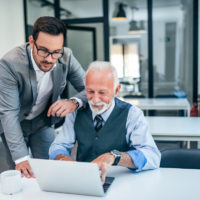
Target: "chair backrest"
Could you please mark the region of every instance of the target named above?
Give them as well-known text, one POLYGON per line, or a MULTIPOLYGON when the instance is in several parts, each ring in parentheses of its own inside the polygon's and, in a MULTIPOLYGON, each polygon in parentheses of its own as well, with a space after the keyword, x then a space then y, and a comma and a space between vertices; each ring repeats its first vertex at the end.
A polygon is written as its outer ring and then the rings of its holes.
POLYGON ((171 150, 166 150, 162 152, 161 162, 160 167, 172 168, 176 168, 195 169, 200 169, 200 149, 169 149, 171 150))
POLYGON ((160 95, 156 95, 156 98, 176 98, 178 97, 173 94, 162 94, 160 95))
POLYGON ((127 94, 128 95, 124 95, 123 98, 145 98, 145 96, 143 95, 139 95, 127 94))

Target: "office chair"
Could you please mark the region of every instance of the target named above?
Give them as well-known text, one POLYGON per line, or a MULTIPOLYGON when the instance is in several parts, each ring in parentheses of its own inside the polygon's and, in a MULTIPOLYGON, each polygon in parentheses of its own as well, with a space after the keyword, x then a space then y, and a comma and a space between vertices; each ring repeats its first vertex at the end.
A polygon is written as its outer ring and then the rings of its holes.
POLYGON ((160 167, 171 168, 176 168, 195 169, 200 169, 200 149, 168 149, 170 150, 166 150, 161 153, 161 162, 160 167))
POLYGON ((143 95, 138 95, 130 94, 126 94, 128 95, 124 95, 123 98, 145 98, 145 96, 143 95))
POLYGON ((154 97, 159 98, 176 98, 178 97, 173 94, 163 94, 161 95, 157 95, 154 97))

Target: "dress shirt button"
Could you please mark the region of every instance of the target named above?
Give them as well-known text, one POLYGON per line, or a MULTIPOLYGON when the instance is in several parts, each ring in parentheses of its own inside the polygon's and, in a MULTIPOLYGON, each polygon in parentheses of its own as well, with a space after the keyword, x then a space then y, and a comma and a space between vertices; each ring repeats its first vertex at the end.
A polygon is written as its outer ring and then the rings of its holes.
POLYGON ((99 139, 97 135, 95 138, 95 140, 98 140, 99 139))

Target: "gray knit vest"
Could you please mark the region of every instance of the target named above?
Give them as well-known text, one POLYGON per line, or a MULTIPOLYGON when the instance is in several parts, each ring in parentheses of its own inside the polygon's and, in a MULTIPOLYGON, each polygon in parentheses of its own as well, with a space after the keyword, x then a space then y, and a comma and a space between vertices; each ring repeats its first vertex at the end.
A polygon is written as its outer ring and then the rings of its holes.
POLYGON ((86 108, 78 111, 75 121, 74 127, 77 143, 78 141, 77 161, 84 161, 89 162, 96 158, 100 155, 115 149, 123 152, 129 149, 128 145, 126 141, 126 123, 129 110, 131 105, 116 98, 115 99, 115 106, 112 112, 103 127, 97 132, 95 131, 94 124, 91 111, 88 104, 86 108))

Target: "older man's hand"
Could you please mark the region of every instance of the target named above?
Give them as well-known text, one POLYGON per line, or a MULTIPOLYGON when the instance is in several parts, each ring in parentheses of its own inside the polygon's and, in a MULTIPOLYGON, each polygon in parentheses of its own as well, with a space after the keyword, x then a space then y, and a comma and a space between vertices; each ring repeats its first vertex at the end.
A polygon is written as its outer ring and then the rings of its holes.
POLYGON ((113 155, 110 153, 106 153, 104 154, 103 154, 98 157, 92 161, 92 163, 96 163, 98 166, 101 172, 101 180, 103 184, 105 181, 106 174, 106 170, 113 164, 115 159, 114 155, 113 155))
POLYGON ((56 156, 55 159, 56 160, 70 161, 75 161, 75 160, 71 158, 71 157, 64 154, 60 154, 56 156))
POLYGON ((21 173, 22 178, 24 176, 28 178, 35 178, 34 174, 28 161, 28 160, 24 161, 23 161, 17 164, 16 166, 16 170, 20 171, 21 173))
POLYGON ((77 105, 71 100, 60 100, 56 101, 54 104, 53 103, 50 107, 47 114, 48 117, 53 116, 62 117, 64 117, 68 114, 73 112, 77 109, 77 105))

